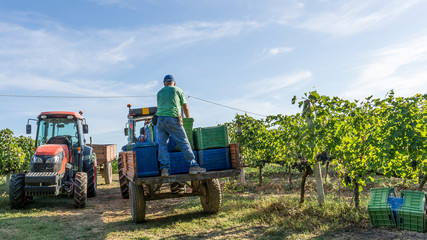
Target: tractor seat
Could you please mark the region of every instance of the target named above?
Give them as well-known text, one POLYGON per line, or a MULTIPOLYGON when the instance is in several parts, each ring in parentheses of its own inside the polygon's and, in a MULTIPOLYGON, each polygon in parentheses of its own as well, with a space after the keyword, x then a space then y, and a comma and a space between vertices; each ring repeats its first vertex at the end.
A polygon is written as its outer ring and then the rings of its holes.
POLYGON ((68 146, 70 150, 71 148, 71 141, 68 137, 64 136, 57 136, 50 138, 47 143, 48 144, 64 144, 68 146))

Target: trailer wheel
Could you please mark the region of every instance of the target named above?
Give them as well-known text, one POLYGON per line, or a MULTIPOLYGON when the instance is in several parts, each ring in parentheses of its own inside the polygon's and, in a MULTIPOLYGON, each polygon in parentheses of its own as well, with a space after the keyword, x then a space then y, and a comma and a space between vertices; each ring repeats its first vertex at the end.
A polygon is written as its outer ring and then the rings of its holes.
POLYGON ((144 197, 144 193, 143 186, 141 185, 135 184, 134 182, 130 182, 129 184, 130 190, 130 200, 131 212, 133 220, 136 223, 142 223, 145 219, 146 209, 146 205, 144 197))
POLYGON ((109 185, 110 184, 112 183, 112 166, 111 162, 108 162, 104 164, 104 174, 105 184, 109 185))
POLYGON ((12 209, 20 209, 24 207, 26 203, 25 190, 25 175, 24 173, 21 173, 17 174, 13 174, 11 180, 10 179, 9 191, 9 195, 10 205, 12 209))
POLYGON ((83 208, 86 206, 87 202, 87 173, 83 172, 77 172, 75 176, 74 196, 74 203, 77 208, 83 208))
POLYGON ((91 163, 89 169, 87 173, 87 182, 88 180, 87 187, 87 193, 88 197, 92 197, 96 196, 97 190, 97 176, 96 165, 93 163, 91 163))
POLYGON ((129 197, 129 185, 128 180, 124 174, 122 168, 122 164, 121 155, 118 159, 118 170, 119 176, 120 188, 122 196, 124 199, 128 199, 129 197))
POLYGON ((202 191, 203 195, 200 196, 202 206, 205 213, 217 213, 220 209, 222 201, 222 193, 220 184, 218 179, 207 179, 209 180, 205 180, 201 181, 200 186, 200 190, 202 191))

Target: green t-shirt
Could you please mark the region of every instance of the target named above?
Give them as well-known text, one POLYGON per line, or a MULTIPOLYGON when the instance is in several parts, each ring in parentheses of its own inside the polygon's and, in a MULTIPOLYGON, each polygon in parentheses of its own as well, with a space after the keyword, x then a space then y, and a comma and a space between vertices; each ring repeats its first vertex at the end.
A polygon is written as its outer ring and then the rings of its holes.
POLYGON ((180 88, 172 86, 166 86, 160 90, 157 94, 157 111, 156 115, 159 116, 165 116, 178 117, 180 116, 181 108, 182 104, 186 104, 186 100, 183 92, 180 88))

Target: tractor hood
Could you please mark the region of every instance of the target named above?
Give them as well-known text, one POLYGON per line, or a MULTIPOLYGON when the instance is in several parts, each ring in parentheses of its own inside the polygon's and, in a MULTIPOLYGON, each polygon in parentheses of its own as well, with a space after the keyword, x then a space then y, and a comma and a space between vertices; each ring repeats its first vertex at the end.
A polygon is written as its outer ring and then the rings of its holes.
POLYGON ((60 174, 65 171, 65 166, 70 160, 69 153, 70 155, 67 145, 61 144, 49 144, 45 145, 42 145, 38 147, 34 155, 32 160, 30 162, 30 172, 57 172, 60 174))
POLYGON ((47 145, 42 145, 38 147, 35 153, 35 155, 40 156, 51 156, 64 152, 66 157, 68 158, 68 149, 67 145, 63 144, 49 144, 47 145))

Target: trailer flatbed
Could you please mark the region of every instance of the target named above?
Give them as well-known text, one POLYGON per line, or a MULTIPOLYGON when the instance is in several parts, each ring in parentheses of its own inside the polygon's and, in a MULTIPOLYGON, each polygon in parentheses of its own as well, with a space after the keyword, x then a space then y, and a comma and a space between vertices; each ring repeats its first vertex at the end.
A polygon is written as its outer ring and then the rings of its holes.
POLYGON ((186 174, 181 174, 171 175, 167 178, 163 178, 159 176, 151 177, 146 177, 133 179, 128 177, 128 181, 133 181, 137 184, 157 184, 177 182, 182 182, 198 180, 215 179, 229 177, 237 176, 241 173, 239 169, 226 169, 228 170, 211 171, 194 175, 186 174))

